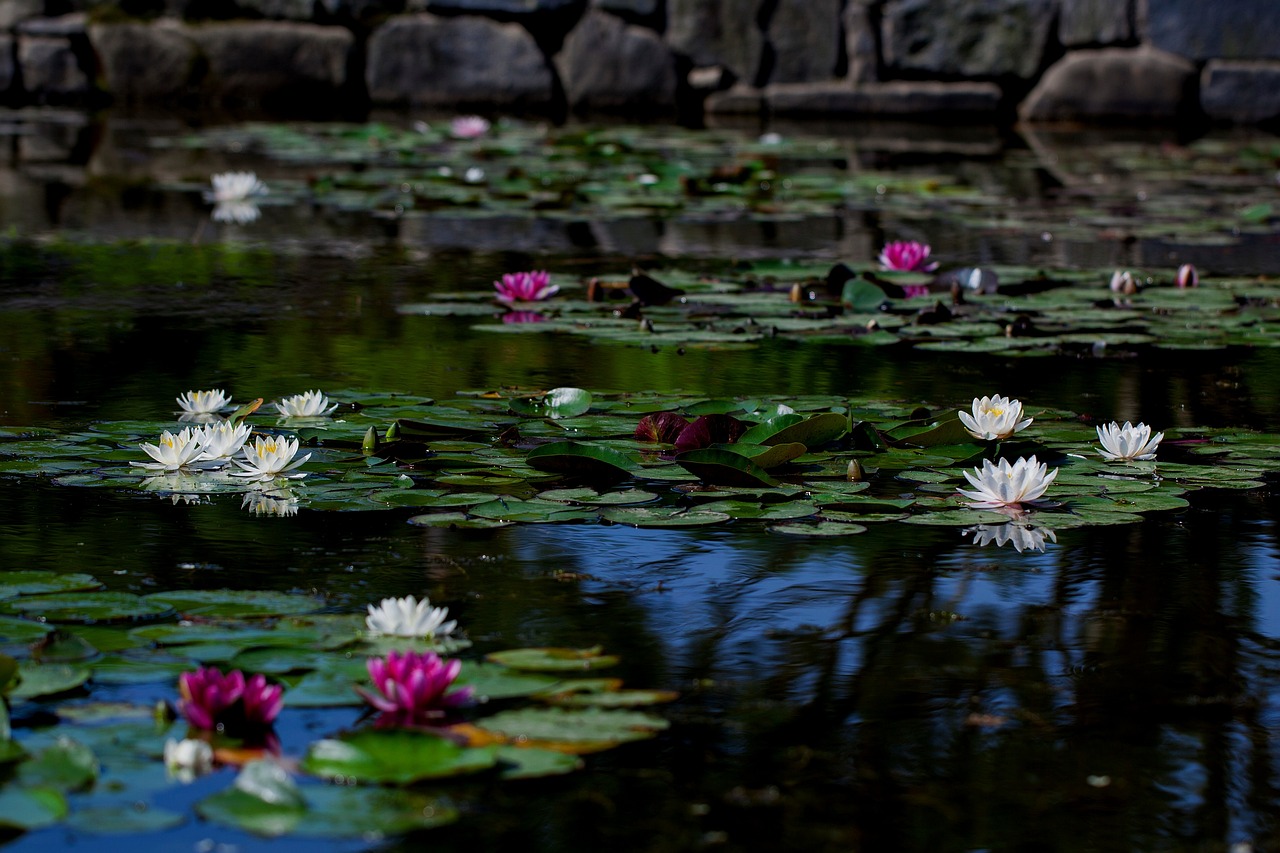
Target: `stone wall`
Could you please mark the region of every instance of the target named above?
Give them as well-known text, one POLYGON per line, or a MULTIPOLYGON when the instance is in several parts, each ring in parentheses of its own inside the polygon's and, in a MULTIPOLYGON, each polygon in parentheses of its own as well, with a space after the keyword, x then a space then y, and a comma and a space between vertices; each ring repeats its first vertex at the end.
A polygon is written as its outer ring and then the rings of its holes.
POLYGON ((533 0, 0 0, 0 100, 9 105, 114 103, 150 107, 247 107, 305 113, 384 106, 561 111, 625 110, 628 114, 731 113, 790 115, 1020 117, 1025 120, 1178 120, 1203 118, 1248 124, 1280 119, 1280 2, 1273 0, 533 0))

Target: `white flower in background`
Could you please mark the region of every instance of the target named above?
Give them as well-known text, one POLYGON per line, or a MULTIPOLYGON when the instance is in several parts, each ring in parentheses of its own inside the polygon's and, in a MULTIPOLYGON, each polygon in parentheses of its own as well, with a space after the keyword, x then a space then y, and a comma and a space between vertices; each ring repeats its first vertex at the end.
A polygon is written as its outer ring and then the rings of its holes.
POLYGON ((1120 270, 1115 270, 1111 278, 1109 284, 1109 289, 1114 293, 1125 295, 1132 295, 1137 293, 1137 284, 1130 271, 1120 270))
POLYGON ((281 436, 257 436, 252 445, 247 444, 241 449, 245 462, 236 457, 231 460, 243 470, 230 473, 231 475, 249 479, 266 481, 278 478, 295 479, 306 477, 305 472, 288 473, 308 460, 311 453, 295 459, 299 448, 299 439, 281 436))
POLYGON ((291 517, 297 514, 299 506, 299 500, 293 493, 286 489, 265 491, 252 490, 246 493, 242 501, 242 507, 254 515, 265 516, 291 517))
POLYGON ((1109 461, 1151 460, 1156 458, 1157 447, 1164 436, 1163 432, 1152 435, 1151 428, 1143 423, 1133 426, 1127 420, 1122 427, 1115 422, 1095 428, 1102 446, 1101 455, 1109 461))
POLYGON ((231 202, 243 202, 268 193, 268 187, 251 171, 214 174, 211 178, 212 189, 205 191, 205 199, 216 204, 231 202))
POLYGON ((1031 526, 1015 522, 1011 522, 999 525, 980 525, 964 532, 973 534, 973 545, 984 546, 994 543, 999 547, 1011 543, 1019 553, 1027 550, 1044 552, 1046 548, 1046 540, 1056 543, 1056 533, 1050 529, 1031 526))
POLYGON ((236 426, 227 421, 222 421, 217 423, 210 423, 193 430, 193 434, 198 438, 203 446, 203 451, 198 461, 227 460, 241 449, 250 434, 251 428, 246 422, 236 426))
POLYGON ((430 639, 447 637, 457 626, 456 620, 445 621, 448 615, 448 608, 433 608, 426 596, 419 602, 413 595, 402 598, 384 598, 378 607, 369 604, 366 624, 369 630, 376 634, 405 637, 422 637, 430 639))
POLYGON ((465 139, 474 139, 485 135, 490 129, 490 122, 481 116, 474 115, 455 116, 450 122, 450 134, 456 138, 465 139))
POLYGON ((152 458, 154 462, 130 462, 131 465, 149 470, 162 471, 177 471, 183 469, 197 461, 203 451, 203 446, 190 428, 185 428, 176 435, 168 431, 163 431, 157 444, 142 443, 138 446, 152 458))
POLYGON ((966 430, 976 438, 987 440, 1006 439, 1031 424, 1032 418, 1022 419, 1023 410, 1020 401, 997 395, 987 397, 975 398, 972 402, 972 414, 963 411, 959 411, 959 417, 966 430))
POLYGON ((311 390, 304 393, 287 397, 276 403, 276 407, 283 417, 320 417, 330 415, 337 407, 337 403, 331 404, 327 397, 319 390, 311 390))
POLYGON ((182 411, 189 414, 208 414, 215 413, 230 404, 231 400, 220 388, 207 391, 199 390, 185 392, 175 399, 182 411))
POLYGON ((468 183, 478 183, 484 180, 485 176, 484 170, 479 167, 469 167, 464 173, 464 181, 468 183))
POLYGON ((170 777, 185 783, 189 783, 199 776, 210 772, 213 768, 214 753, 209 743, 196 739, 184 739, 180 741, 171 738, 166 741, 164 748, 164 762, 170 777))
POLYGON ((959 489, 960 494, 971 499, 970 507, 977 509, 986 508, 1016 507, 1020 504, 1033 501, 1042 496, 1056 477, 1058 470, 1046 474, 1047 468, 1045 463, 1038 462, 1034 455, 1028 458, 1020 458, 1012 465, 1005 459, 1001 459, 997 465, 985 459, 982 468, 963 472, 974 491, 959 489))

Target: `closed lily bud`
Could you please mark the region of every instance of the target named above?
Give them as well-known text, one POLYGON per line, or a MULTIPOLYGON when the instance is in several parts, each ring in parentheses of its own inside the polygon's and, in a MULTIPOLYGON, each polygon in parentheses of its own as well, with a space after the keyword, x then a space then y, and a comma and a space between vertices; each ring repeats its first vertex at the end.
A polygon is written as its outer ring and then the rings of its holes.
POLYGON ((860 462, 856 459, 851 459, 848 465, 846 476, 847 481, 852 482, 861 482, 864 478, 865 472, 860 462))
POLYGON ((1189 288, 1198 286, 1198 275, 1194 266, 1187 262, 1179 267, 1175 276, 1175 283, 1178 288, 1189 288))
POLYGON ((398 421, 395 421, 386 429, 385 440, 389 442, 397 440, 399 438, 400 430, 400 426, 398 421))
POLYGON ((365 434, 362 443, 362 454, 366 456, 371 456, 376 453, 379 445, 379 437, 376 427, 370 426, 365 434))
POLYGON ((1127 295, 1131 295, 1137 292, 1137 285, 1130 272, 1120 270, 1116 270, 1113 274, 1110 281, 1109 287, 1112 292, 1127 295))
POLYGON ((790 290, 790 301, 793 303, 800 303, 804 301, 804 293, 802 285, 799 283, 794 283, 790 290))

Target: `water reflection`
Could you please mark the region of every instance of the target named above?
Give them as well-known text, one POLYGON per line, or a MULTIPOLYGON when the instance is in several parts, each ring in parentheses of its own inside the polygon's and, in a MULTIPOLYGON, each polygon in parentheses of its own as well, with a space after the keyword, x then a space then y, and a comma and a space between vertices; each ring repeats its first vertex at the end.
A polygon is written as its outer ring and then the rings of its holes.
POLYGON ((242 225, 253 223, 259 219, 261 215, 259 205, 255 202, 247 200, 220 201, 212 208, 211 217, 215 222, 242 225))
POLYGON ((1027 550, 1043 552, 1046 547, 1046 541, 1057 543, 1056 533, 1050 529, 1019 522, 1009 522, 997 525, 979 525, 962 531, 967 535, 972 535, 974 545, 985 546, 994 543, 998 548, 1010 543, 1019 553, 1027 550))
POLYGON ((298 514, 299 504, 299 498, 293 489, 286 488, 271 488, 267 489, 252 489, 244 494, 241 504, 242 508, 247 509, 252 515, 288 517, 298 514))

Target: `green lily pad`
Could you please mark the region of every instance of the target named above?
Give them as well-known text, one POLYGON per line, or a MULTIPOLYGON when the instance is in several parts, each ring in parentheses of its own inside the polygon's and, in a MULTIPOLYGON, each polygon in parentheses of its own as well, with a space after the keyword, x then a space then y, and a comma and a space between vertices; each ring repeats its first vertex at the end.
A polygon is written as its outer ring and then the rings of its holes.
POLYGON ((729 520, 730 516, 726 513, 704 511, 698 508, 658 507, 604 507, 600 513, 601 517, 610 522, 644 528, 671 528, 694 527, 719 524, 729 520))
POLYGON ((86 788, 98 777, 100 770, 97 758, 91 749, 66 736, 60 736, 53 745, 40 751, 29 760, 19 765, 17 772, 18 778, 23 785, 29 787, 46 787, 66 792, 70 792, 86 788))
POLYGON ((536 744, 555 744, 557 748, 575 752, 595 751, 626 742, 648 738, 669 726, 665 719, 641 712, 603 709, 527 708, 502 712, 477 721, 476 727, 507 739, 536 744))
POLYGON ((501 745, 496 748, 495 753, 502 767, 500 778, 504 780, 539 778, 570 773, 580 769, 584 766, 582 759, 576 755, 555 750, 505 745, 501 745))
POLYGON ((566 440, 543 445, 530 451, 526 458, 529 465, 539 470, 589 478, 607 478, 616 479, 630 475, 638 467, 631 459, 610 448, 591 443, 566 440))
POLYGON ((416 526, 480 530, 505 527, 513 525, 514 521, 485 518, 472 518, 462 513, 433 513, 414 516, 408 519, 408 523, 416 526))
POLYGON ((51 788, 23 788, 10 785, 0 789, 0 826, 26 831, 35 830, 54 825, 66 817, 69 809, 65 796, 60 792, 51 788))
POLYGON ((150 804, 145 808, 137 808, 128 803, 112 806, 105 805, 83 808, 79 807, 66 819, 66 825, 77 832, 95 835, 109 835, 113 834, 132 835, 162 831, 179 827, 187 821, 187 817, 183 814, 150 804))
POLYGON ((310 613, 323 607, 322 602, 309 596, 259 590, 253 591, 222 589, 218 590, 178 590, 151 594, 146 597, 147 601, 173 609, 183 614, 205 617, 240 618, 255 618, 310 613))
POLYGON ((485 770, 496 765, 496 756, 493 747, 463 747, 449 739, 428 733, 400 730, 373 730, 359 732, 336 739, 323 739, 312 744, 300 765, 305 771, 319 776, 348 778, 366 782, 406 785, 424 779, 442 778, 485 770))
POLYGON ((486 660, 514 669, 547 672, 562 672, 585 671, 615 666, 620 661, 617 656, 603 654, 600 647, 581 649, 547 647, 514 649, 495 652, 486 655, 486 660))
POLYGON ((471 508, 470 515, 499 521, 536 523, 554 523, 596 521, 599 514, 593 510, 585 510, 568 506, 563 503, 536 499, 522 500, 511 498, 502 498, 471 508))
POLYGON ((102 583, 91 575, 80 573, 61 573, 33 570, 4 571, 0 576, 0 599, 24 595, 102 589, 102 583))
POLYGON ((472 686, 477 696, 483 699, 493 700, 529 696, 541 693, 553 688, 560 683, 559 679, 553 677, 523 672, 504 666, 474 661, 464 661, 455 683, 460 686, 472 686))
POLYGON ((3 602, 9 609, 52 622, 80 622, 119 621, 159 617, 172 614, 172 608, 163 603, 125 592, 70 592, 26 597, 3 602))
POLYGON ((757 487, 762 486, 779 486, 778 482, 748 458, 740 454, 720 449, 709 448, 687 451, 676 457, 676 463, 706 482, 721 485, 757 487))
POLYGON ((30 665, 21 667, 19 683, 8 692, 10 699, 31 699, 59 694, 75 689, 88 681, 92 671, 87 667, 58 664, 30 665))

